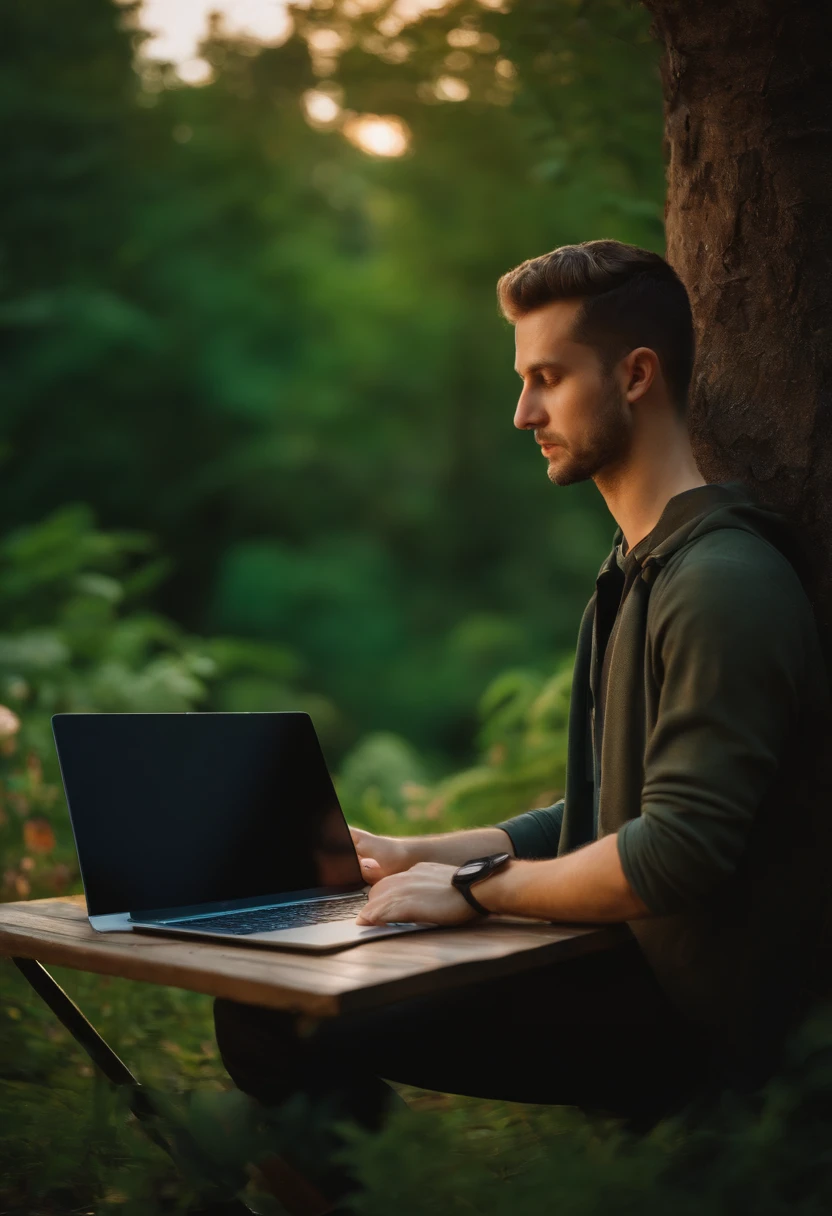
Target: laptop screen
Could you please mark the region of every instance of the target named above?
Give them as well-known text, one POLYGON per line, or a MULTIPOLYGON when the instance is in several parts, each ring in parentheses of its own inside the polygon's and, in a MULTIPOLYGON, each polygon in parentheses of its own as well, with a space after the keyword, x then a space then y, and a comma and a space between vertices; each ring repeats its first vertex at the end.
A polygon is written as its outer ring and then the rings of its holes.
POLYGON ((90 915, 170 909, 286 895, 297 891, 327 893, 364 886, 355 851, 312 724, 306 713, 58 714, 52 720, 90 915))

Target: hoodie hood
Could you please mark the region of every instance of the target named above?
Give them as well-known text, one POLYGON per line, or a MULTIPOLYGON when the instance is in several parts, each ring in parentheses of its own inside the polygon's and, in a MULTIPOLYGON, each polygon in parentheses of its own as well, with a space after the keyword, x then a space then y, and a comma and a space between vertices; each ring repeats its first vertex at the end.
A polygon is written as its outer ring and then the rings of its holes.
POLYGON ((726 482, 695 487, 671 498, 652 531, 624 555, 620 564, 615 555, 623 541, 623 531, 618 527, 613 540, 613 550, 602 568, 602 572, 621 564, 628 585, 641 569, 650 566, 661 567, 686 544, 709 532, 724 528, 733 528, 753 533, 779 551, 793 566, 802 580, 806 574, 806 557, 794 526, 781 512, 756 501, 747 486, 740 482, 726 482))

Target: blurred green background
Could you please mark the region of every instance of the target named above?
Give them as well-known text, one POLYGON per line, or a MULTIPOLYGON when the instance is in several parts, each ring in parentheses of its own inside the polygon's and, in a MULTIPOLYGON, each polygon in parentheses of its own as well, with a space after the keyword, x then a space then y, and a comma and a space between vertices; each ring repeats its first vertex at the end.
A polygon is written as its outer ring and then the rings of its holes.
MULTIPOLYGON (((5 136, 0 199, 0 341, 3 359, 0 457, 0 898, 11 899, 80 890, 48 722, 55 710, 310 710, 352 822, 407 833, 488 822, 555 799, 562 791, 566 715, 575 631, 614 526, 593 486, 552 487, 531 437, 512 429, 517 392, 511 327, 497 315, 495 281, 512 265, 564 243, 609 236, 664 251, 661 89, 647 13, 624 0, 527 0, 517 3, 320 0, 289 10, 274 1, 222 4, 189 49, 183 30, 199 3, 151 0, 144 6, 101 0, 7 0, 0 10, 0 111, 5 136)), ((51 1094, 67 1052, 4 970, 17 1004, 0 1013, 0 1089, 16 1134, 15 1210, 34 1212, 30 1165, 42 1151, 48 1098, 27 1123, 18 1114, 35 1072, 51 1094)), ((166 1014, 146 996, 115 1001, 100 982, 74 979, 92 1010, 129 1009, 114 1033, 138 1043, 168 1042, 185 1078, 222 1075, 212 1053, 209 1003, 193 998, 186 1044, 175 993, 166 1014)), ((54 1178, 36 1194, 52 1212, 54 1178)))

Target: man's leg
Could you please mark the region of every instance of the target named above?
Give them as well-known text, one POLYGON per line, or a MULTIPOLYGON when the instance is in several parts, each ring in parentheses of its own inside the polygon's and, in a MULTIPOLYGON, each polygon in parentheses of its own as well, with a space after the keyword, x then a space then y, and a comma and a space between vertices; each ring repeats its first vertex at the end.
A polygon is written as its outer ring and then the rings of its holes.
POLYGON ((683 1107, 701 1084, 710 1064, 708 1045, 663 994, 635 944, 584 956, 539 970, 402 1002, 371 1012, 324 1021, 309 1035, 298 1035, 292 1015, 222 1000, 215 1002, 216 1037, 224 1063, 236 1085, 265 1105, 276 1106, 297 1092, 336 1104, 337 1109, 373 1129, 379 1125, 391 1103, 391 1092, 381 1078, 447 1092, 526 1102, 570 1105, 638 1120, 649 1120, 683 1107))

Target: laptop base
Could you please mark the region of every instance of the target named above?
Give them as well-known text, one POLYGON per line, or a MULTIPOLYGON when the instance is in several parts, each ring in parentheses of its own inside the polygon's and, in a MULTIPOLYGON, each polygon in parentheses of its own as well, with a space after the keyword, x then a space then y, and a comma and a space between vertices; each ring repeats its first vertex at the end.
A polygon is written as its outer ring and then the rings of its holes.
POLYGON ((350 948, 370 940, 437 928, 439 926, 424 924, 393 924, 377 926, 360 925, 350 920, 328 922, 297 928, 255 932, 250 934, 234 934, 176 927, 150 922, 129 921, 129 927, 135 931, 154 935, 196 939, 242 945, 316 953, 326 953, 350 948))

